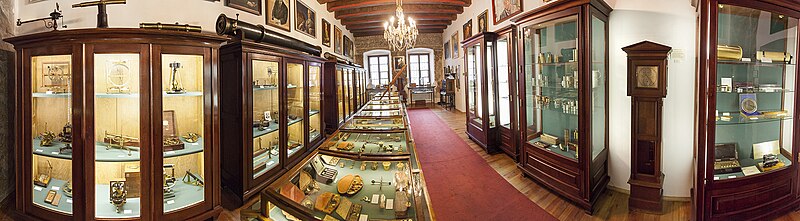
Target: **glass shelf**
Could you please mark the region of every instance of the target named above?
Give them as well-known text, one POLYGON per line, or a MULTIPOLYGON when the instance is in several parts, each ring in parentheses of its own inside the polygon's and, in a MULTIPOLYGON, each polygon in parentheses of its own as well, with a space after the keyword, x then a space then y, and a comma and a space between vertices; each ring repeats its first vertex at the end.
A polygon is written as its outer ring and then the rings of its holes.
MULTIPOLYGON (((98 98, 138 98, 139 94, 110 93, 97 93, 94 95, 98 98)), ((70 93, 32 93, 32 97, 37 98, 63 98, 70 97, 73 95, 70 93)), ((162 93, 162 97, 194 97, 203 96, 203 92, 188 92, 176 94, 166 93, 162 93)))
POLYGON ((577 65, 577 61, 571 61, 567 62, 561 62, 543 63, 536 63, 536 65, 545 66, 556 66, 573 65, 577 65))
POLYGON ((718 64, 740 65, 755 66, 795 66, 795 64, 782 62, 771 62, 751 61, 746 61, 726 60, 718 60, 717 63, 718 64))
POLYGON ((743 116, 739 114, 732 115, 730 120, 721 120, 723 119, 716 120, 716 125, 733 125, 750 124, 759 123, 774 122, 787 120, 791 120, 793 118, 789 116, 783 117, 768 117, 760 116, 762 117, 754 116, 743 116))

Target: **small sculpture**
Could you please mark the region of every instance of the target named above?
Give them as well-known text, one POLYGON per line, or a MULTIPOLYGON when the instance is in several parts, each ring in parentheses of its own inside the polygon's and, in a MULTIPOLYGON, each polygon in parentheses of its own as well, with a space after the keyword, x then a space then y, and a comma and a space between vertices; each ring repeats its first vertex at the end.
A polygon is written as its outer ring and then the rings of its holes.
POLYGON ((126 202, 127 194, 126 186, 125 185, 125 181, 110 181, 110 203, 115 206, 115 211, 119 214, 122 210, 122 208, 126 202))

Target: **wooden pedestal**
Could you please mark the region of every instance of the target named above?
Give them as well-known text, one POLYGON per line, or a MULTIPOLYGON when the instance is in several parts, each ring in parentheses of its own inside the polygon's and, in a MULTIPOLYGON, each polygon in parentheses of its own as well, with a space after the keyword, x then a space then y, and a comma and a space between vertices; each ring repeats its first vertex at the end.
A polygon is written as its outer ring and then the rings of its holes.
POLYGON ((663 172, 656 182, 633 179, 629 179, 630 188, 629 207, 632 210, 657 213, 659 214, 663 213, 663 202, 662 198, 663 194, 663 185, 664 175, 663 172))

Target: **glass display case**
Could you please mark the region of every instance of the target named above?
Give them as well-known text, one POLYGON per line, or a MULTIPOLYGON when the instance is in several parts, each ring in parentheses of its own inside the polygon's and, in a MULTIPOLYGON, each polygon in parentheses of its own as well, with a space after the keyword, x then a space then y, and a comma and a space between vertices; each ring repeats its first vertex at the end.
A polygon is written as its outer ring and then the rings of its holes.
POLYGON ((706 38, 701 39, 698 99, 697 175, 695 186, 695 202, 698 220, 764 219, 770 219, 795 210, 797 205, 789 205, 798 198, 797 183, 797 165, 793 162, 797 155, 795 110, 798 102, 794 92, 798 90, 797 77, 798 23, 800 16, 800 6, 793 4, 779 7, 767 1, 702 1, 701 32, 706 38))
POLYGON ((516 99, 517 77, 516 66, 516 50, 514 43, 516 29, 513 25, 497 31, 497 39, 495 40, 496 50, 496 61, 497 63, 495 72, 497 80, 497 119, 499 123, 498 132, 498 136, 499 146, 502 151, 512 157, 515 161, 518 160, 517 138, 520 137, 516 122, 517 115, 518 111, 516 106, 518 102, 516 99))
POLYGON ((15 144, 17 157, 17 215, 25 219, 40 220, 144 219, 148 220, 209 219, 220 212, 218 171, 213 169, 219 166, 217 139, 220 121, 211 117, 219 113, 215 84, 217 63, 211 59, 224 39, 213 35, 137 29, 77 29, 35 34, 4 39, 14 45, 20 57, 15 85, 19 88, 16 133, 31 140, 18 139, 15 144), (65 38, 56 44, 51 39, 56 36, 65 38), (147 191, 149 186, 163 188, 158 191, 147 191), (109 36, 98 42, 93 36, 109 36), (162 44, 173 39, 180 43, 162 44))
POLYGON ((322 58, 279 46, 243 40, 230 41, 221 48, 220 64, 222 68, 221 90, 222 128, 222 145, 229 147, 223 149, 222 176, 224 186, 236 196, 233 206, 239 206, 255 195, 271 181, 277 178, 277 174, 284 168, 294 165, 322 142, 324 136, 319 131, 323 125, 319 115, 323 111, 320 97, 322 65, 322 58))
POLYGON ((361 107, 363 103, 359 103, 355 100, 357 97, 357 89, 358 85, 355 73, 363 72, 363 69, 357 66, 341 63, 334 59, 331 59, 324 62, 323 87, 324 92, 323 106, 332 108, 327 108, 324 114, 325 128, 325 134, 331 134, 344 124, 346 120, 350 118, 361 107))
POLYGON ((574 202, 580 207, 591 213, 597 200, 609 181, 608 172, 608 116, 607 112, 608 94, 607 80, 608 66, 608 19, 611 9, 604 1, 593 1, 577 4, 571 1, 558 1, 514 19, 518 26, 519 70, 520 115, 518 120, 522 136, 519 167, 527 175, 574 202))
POLYGON ((466 130, 468 137, 474 141, 486 151, 492 154, 498 152, 497 136, 497 104, 496 99, 497 92, 496 69, 496 52, 495 41, 497 37, 496 33, 484 32, 462 41, 462 47, 465 53, 464 59, 467 78, 467 86, 465 92, 465 98, 467 101, 467 114, 466 130))
POLYGON ((376 117, 360 117, 357 115, 353 119, 345 123, 341 128, 341 130, 378 130, 382 131, 391 130, 400 130, 407 129, 408 127, 407 123, 404 121, 402 116, 376 117))

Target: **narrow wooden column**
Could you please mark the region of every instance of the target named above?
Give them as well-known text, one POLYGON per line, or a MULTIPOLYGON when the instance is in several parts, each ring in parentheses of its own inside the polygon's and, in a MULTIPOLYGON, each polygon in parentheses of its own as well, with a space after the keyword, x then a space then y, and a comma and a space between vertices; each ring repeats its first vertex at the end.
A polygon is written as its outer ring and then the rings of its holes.
POLYGON ((631 175, 629 179, 630 188, 629 209, 634 210, 639 210, 658 213, 662 213, 663 209, 662 199, 664 175, 662 171, 662 118, 663 100, 667 93, 667 57, 671 51, 670 47, 647 41, 621 48, 628 54, 628 96, 632 96, 632 106, 631 119, 632 125, 631 148, 631 175))

